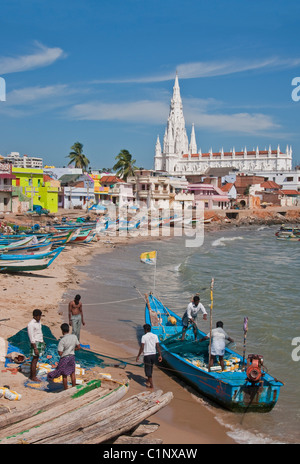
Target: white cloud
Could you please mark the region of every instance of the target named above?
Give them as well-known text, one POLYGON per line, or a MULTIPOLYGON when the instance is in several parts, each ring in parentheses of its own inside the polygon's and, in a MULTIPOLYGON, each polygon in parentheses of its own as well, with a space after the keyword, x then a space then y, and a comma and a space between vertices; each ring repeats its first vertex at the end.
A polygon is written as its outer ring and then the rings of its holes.
POLYGON ((175 69, 169 72, 150 76, 115 79, 98 80, 92 81, 97 84, 113 83, 143 83, 160 82, 174 80, 175 73, 176 69, 180 79, 185 79, 209 77, 233 74, 243 72, 280 69, 294 68, 300 65, 300 58, 283 59, 276 57, 269 58, 258 60, 246 60, 236 59, 220 61, 202 62, 195 62, 179 64, 175 69))
POLYGON ((12 91, 7 94, 7 105, 23 105, 29 103, 37 102, 37 101, 55 97, 59 97, 64 96, 70 92, 67 85, 53 85, 49 86, 35 86, 18 89, 12 91))
POLYGON ((141 100, 143 101, 124 103, 111 103, 113 104, 98 102, 93 102, 82 104, 74 105, 68 114, 74 119, 83 120, 115 120, 131 122, 154 123, 156 124, 165 122, 168 115, 168 105, 157 101, 141 100))
MULTIPOLYGON (((225 132, 248 134, 261 134, 267 132, 277 131, 280 127, 270 116, 260 113, 252 113, 244 112, 228 114, 222 114, 219 107, 220 103, 212 99, 205 100, 199 99, 184 100, 184 114, 188 132, 193 122, 196 128, 225 132)), ((169 105, 156 101, 143 100, 143 101, 124 103, 112 103, 92 102, 75 105, 68 111, 68 117, 78 120, 111 121, 120 121, 138 124, 140 123, 149 124, 159 124, 166 125, 169 109, 169 105)))
POLYGON ((57 60, 65 56, 65 55, 62 49, 57 47, 51 48, 45 46, 37 41, 35 44, 36 48, 34 52, 30 54, 13 57, 0 57, 0 75, 3 75, 11 73, 27 71, 41 67, 49 66, 57 60))

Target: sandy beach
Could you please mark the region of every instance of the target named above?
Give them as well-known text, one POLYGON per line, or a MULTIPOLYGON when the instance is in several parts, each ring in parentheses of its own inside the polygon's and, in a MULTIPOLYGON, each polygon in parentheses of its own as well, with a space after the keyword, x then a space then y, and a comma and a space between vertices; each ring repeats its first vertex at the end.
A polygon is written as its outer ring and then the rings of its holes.
MULTIPOLYGON (((67 304, 64 298, 65 292, 70 289, 75 289, 81 285, 87 277, 84 273, 78 271, 77 266, 84 267, 95 253, 105 255, 118 247, 122 247, 140 241, 148 240, 144 237, 110 237, 85 245, 68 245, 48 269, 41 271, 13 274, 1 273, 1 306, 0 319, 9 319, 0 323, 0 337, 5 340, 12 336, 25 327, 32 318, 33 309, 38 308, 42 310, 43 315, 42 324, 47 325, 58 339, 61 335, 60 324, 64 322, 60 308, 62 304, 67 304)), ((226 434, 226 429, 217 422, 211 410, 202 404, 200 399, 193 396, 175 380, 156 368, 155 373, 155 388, 161 389, 165 392, 172 391, 174 396, 172 403, 148 419, 150 423, 159 424, 159 428, 150 437, 162 439, 164 444, 231 444, 235 442, 226 434)), ((0 386, 9 385, 10 389, 22 394, 21 401, 11 401, 1 398, 0 405, 8 407, 12 410, 25 408, 30 404, 55 393, 47 393, 43 391, 26 388, 24 384, 26 377, 15 369, 5 369, 4 362, 0 362, 1 374, 0 386)), ((126 352, 126 347, 117 345, 109 340, 100 339, 83 328, 81 334, 81 343, 90 345, 92 350, 101 353, 108 353, 113 357, 125 358, 133 355, 131 351, 126 352)), ((130 381, 128 396, 145 389, 141 368, 130 365, 124 370, 110 367, 109 372, 114 376, 123 377, 127 375, 130 381)), ((299 209, 296 214, 299 218, 299 209)), ((160 240, 160 236, 155 239, 160 240)))

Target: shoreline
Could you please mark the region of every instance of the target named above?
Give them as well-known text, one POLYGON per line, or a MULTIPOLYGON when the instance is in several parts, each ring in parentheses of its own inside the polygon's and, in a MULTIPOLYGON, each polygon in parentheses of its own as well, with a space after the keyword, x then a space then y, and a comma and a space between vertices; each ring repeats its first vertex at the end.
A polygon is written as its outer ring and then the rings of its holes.
MULTIPOLYGON (((32 310, 38 308, 42 310, 43 314, 42 324, 47 325, 58 339, 61 335, 59 326, 63 322, 63 313, 59 307, 66 305, 65 296, 66 292, 80 287, 88 277, 84 271, 79 271, 78 267, 84 268, 96 253, 98 255, 112 252, 115 248, 150 241, 172 239, 172 237, 153 237, 149 235, 145 237, 107 237, 91 244, 67 246, 51 267, 42 271, 14 274, 1 274, 2 287, 1 310, 1 320, 9 317, 10 321, 0 322, 0 337, 6 340, 26 326, 32 317, 32 310)), ((212 411, 196 400, 201 420, 200 424, 192 422, 192 418, 195 413, 195 403, 190 400, 191 394, 172 378, 167 377, 157 368, 155 372, 156 382, 155 388, 161 388, 164 392, 173 390, 174 398, 170 405, 149 418, 150 422, 158 423, 160 426, 157 431, 150 434, 150 438, 159 438, 163 440, 163 444, 232 444, 237 442, 228 436, 226 427, 218 423, 212 411), (179 403, 178 409, 175 402, 179 403)), ((24 386, 24 376, 21 372, 13 373, 4 368, 4 363, 0 361, 1 373, 1 384, 10 386, 12 390, 16 391, 22 395, 21 401, 16 402, 0 399, 0 405, 20 409, 25 408, 33 401, 38 401, 51 393, 29 389, 24 386)), ((81 331, 81 344, 89 344, 93 351, 109 353, 113 357, 125 357, 133 354, 127 346, 119 346, 115 343, 92 334, 83 327, 81 331)), ((139 367, 130 366, 127 373, 130 379, 130 386, 128 396, 145 390, 145 386, 134 379, 141 377, 141 371, 139 367)), ((231 229, 238 224, 215 221, 204 227, 208 231, 231 229)), ((286 219, 274 223, 295 222, 300 216, 300 208, 297 208, 297 215, 293 216, 294 221, 286 219)), ((120 369, 114 368, 108 368, 111 374, 120 374, 120 369)), ((263 223, 247 224, 243 221, 240 225, 260 225, 263 223)))

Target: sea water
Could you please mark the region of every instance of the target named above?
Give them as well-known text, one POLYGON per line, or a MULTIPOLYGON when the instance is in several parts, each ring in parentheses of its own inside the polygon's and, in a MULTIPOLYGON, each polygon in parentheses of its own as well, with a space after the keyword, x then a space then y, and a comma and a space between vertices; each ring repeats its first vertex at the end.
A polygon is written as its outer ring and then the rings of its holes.
MULTIPOLYGON (((221 319, 228 334, 235 342, 234 350, 242 355, 244 336, 243 327, 244 317, 248 317, 248 329, 246 341, 246 355, 250 353, 263 355, 265 367, 269 373, 284 383, 277 404, 271 412, 263 414, 255 413, 238 414, 226 411, 207 401, 205 406, 212 410, 217 420, 227 428, 227 434, 240 443, 296 443, 300 441, 299 423, 300 415, 299 374, 300 364, 298 360, 296 343, 300 336, 299 312, 300 242, 278 241, 275 236, 276 226, 257 227, 251 226, 211 232, 205 230, 204 244, 197 248, 186 247, 185 237, 144 242, 117 248, 111 253, 96 256, 84 271, 89 275, 81 290, 87 330, 99 336, 125 345, 136 355, 144 321, 144 293, 151 291, 169 308, 182 315, 192 295, 199 292, 201 300, 208 312, 212 303, 213 324, 221 319), (142 263, 139 258, 141 252, 157 250, 157 265, 153 266, 142 263), (210 288, 212 277, 214 281, 212 302, 210 288)), ((199 329, 209 333, 209 322, 198 318, 199 329)))

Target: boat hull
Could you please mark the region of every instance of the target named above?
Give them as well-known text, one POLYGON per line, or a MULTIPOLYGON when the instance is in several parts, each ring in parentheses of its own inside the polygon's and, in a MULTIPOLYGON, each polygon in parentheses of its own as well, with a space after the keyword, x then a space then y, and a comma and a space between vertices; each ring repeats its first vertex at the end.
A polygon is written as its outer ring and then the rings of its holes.
MULTIPOLYGON (((202 395, 232 412, 268 412, 273 409, 278 399, 282 383, 267 373, 263 373, 262 380, 255 384, 248 381, 245 367, 239 354, 226 347, 224 359, 231 358, 239 360, 232 371, 228 370, 222 371, 217 365, 215 371, 209 371, 206 364, 192 359, 189 355, 189 350, 202 355, 208 362, 208 342, 195 342, 193 334, 186 335, 185 340, 181 342, 182 321, 175 313, 164 306, 151 294, 145 307, 145 322, 151 325, 153 333, 157 334, 159 339, 164 363, 168 366, 168 370, 190 385, 202 395), (176 324, 169 323, 170 319, 176 320, 176 324)), ((201 338, 207 335, 199 331, 201 338)))
POLYGON ((247 385, 243 386, 232 386, 225 383, 224 381, 213 378, 207 373, 179 359, 167 351, 165 345, 161 344, 163 351, 163 359, 167 367, 184 381, 208 399, 233 412, 257 412, 266 413, 271 411, 274 407, 277 401, 279 394, 280 386, 274 387, 269 386, 265 387, 247 385))

